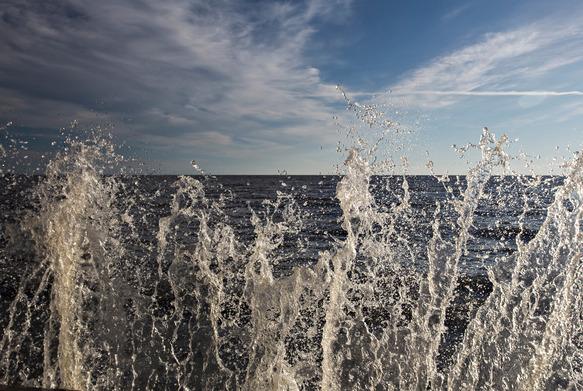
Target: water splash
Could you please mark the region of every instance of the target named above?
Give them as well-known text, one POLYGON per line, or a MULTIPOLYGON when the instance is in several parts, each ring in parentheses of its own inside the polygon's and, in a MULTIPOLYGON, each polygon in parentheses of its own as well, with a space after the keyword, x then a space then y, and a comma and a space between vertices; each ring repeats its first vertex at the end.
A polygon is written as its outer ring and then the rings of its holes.
MULTIPOLYGON (((479 143, 464 148, 462 154, 478 151, 481 157, 464 178, 435 176, 422 179, 406 176, 375 176, 375 166, 388 167, 374 160, 378 142, 370 147, 361 138, 348 150, 343 177, 334 179, 336 202, 326 204, 322 177, 294 186, 294 177, 287 177, 285 189, 276 177, 268 188, 275 192, 260 199, 243 199, 236 194, 250 187, 248 178, 230 190, 213 176, 162 178, 143 176, 107 176, 103 172, 120 161, 110 141, 95 137, 87 142, 72 141, 50 164, 44 177, 34 179, 4 174, 1 260, 8 277, 2 281, 3 329, 0 346, 0 383, 87 390, 112 389, 325 389, 438 389, 579 389, 583 387, 581 260, 581 218, 583 211, 583 156, 574 159, 562 184, 554 178, 497 176, 493 173, 512 174, 505 136, 497 138, 485 127, 479 143), (14 208, 20 193, 27 203, 14 208)), ((368 107, 362 116, 373 125, 380 121, 368 107)), ((381 121, 386 132, 399 124, 381 121)))

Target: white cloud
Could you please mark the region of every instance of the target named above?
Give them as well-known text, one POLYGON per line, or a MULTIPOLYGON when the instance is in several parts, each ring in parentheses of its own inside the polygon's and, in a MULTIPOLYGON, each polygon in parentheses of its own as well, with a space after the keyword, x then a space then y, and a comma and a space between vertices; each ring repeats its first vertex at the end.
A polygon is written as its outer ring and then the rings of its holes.
POLYGON ((341 95, 332 92, 335 87, 322 82, 319 72, 306 57, 305 52, 315 31, 316 22, 345 16, 350 4, 347 0, 308 0, 304 2, 271 2, 247 4, 235 1, 138 0, 131 2, 82 0, 69 4, 61 1, 48 6, 11 0, 0 12, 0 52, 0 82, 4 88, 2 100, 12 102, 9 111, 0 107, 0 117, 18 118, 20 124, 26 126, 31 112, 35 112, 35 126, 45 118, 44 126, 54 126, 94 112, 118 124, 116 131, 142 135, 139 139, 152 145, 170 143, 179 148, 203 146, 205 142, 236 147, 240 136, 259 139, 265 138, 275 143, 319 142, 335 134, 331 106, 341 101, 341 95), (44 106, 52 111, 40 112, 44 106))
POLYGON ((432 60, 426 65, 416 69, 390 88, 395 95, 419 95, 411 104, 429 107, 444 107, 455 103, 463 96, 507 96, 540 95, 548 96, 563 95, 580 95, 580 91, 536 90, 527 89, 532 85, 538 86, 542 76, 561 67, 579 62, 583 59, 580 53, 583 49, 583 30, 572 20, 560 24, 548 20, 509 31, 486 34, 480 41, 432 60))
POLYGON ((426 95, 449 96, 545 96, 583 96, 583 91, 481 91, 451 91, 443 90, 445 91, 427 90, 414 90, 412 91, 398 91, 393 95, 426 95))
POLYGON ((470 8, 472 7, 473 3, 469 1, 465 2, 467 3, 462 4, 462 5, 452 9, 441 17, 442 21, 447 22, 448 22, 456 18, 466 11, 470 8))

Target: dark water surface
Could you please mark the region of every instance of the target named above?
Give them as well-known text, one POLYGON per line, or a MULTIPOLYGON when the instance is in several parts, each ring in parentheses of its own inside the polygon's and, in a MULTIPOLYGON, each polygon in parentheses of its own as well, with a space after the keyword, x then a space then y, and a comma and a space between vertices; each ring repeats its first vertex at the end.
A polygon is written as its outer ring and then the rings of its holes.
POLYGON ((566 178, 495 176, 483 178, 416 176, 300 176, 229 176, 207 177, 145 176, 105 177, 86 167, 67 174, 45 177, 0 175, 0 383, 86 389, 460 389, 581 389, 580 329, 555 329, 567 336, 565 341, 547 336, 546 330, 574 320, 580 313, 580 284, 571 280, 580 274, 579 248, 572 248, 580 220, 573 216, 581 201, 568 192, 559 202, 554 199, 566 178), (551 274, 530 275, 540 267, 551 274), (547 211, 555 203, 558 209, 550 218, 547 211), (559 297, 567 312, 558 314, 559 297), (547 219, 553 220, 543 233, 540 228, 547 219), (532 388, 524 378, 533 375, 532 388), (489 296, 491 303, 479 311, 489 296))

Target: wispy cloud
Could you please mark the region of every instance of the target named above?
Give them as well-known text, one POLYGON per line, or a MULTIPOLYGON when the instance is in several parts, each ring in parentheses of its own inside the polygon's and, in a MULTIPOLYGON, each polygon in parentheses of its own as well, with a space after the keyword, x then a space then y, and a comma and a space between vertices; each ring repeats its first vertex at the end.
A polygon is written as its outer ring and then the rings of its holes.
POLYGON ((444 91, 422 90, 416 90, 414 91, 398 91, 392 94, 395 95, 427 95, 450 96, 544 96, 542 97, 551 96, 583 96, 583 91, 444 91))
POLYGON ((1 97, 0 117, 24 126, 58 127, 74 119, 94 118, 98 121, 110 121, 117 124, 116 131, 132 136, 134 142, 149 143, 154 146, 172 144, 182 152, 191 147, 193 156, 206 144, 230 145, 234 148, 255 148, 247 143, 237 143, 243 137, 270 140, 275 143, 286 144, 317 137, 321 140, 334 137, 335 131, 331 117, 331 106, 342 100, 333 87, 322 81, 319 72, 306 57, 305 52, 316 29, 316 23, 346 16, 350 8, 350 0, 251 3, 223 0, 217 2, 176 0, 167 1, 141 0, 122 2, 113 0, 32 2, 9 0, 0 8, 0 79, 1 97))
POLYGON ((472 7, 473 3, 470 1, 465 2, 467 3, 462 4, 462 5, 452 9, 442 16, 442 21, 447 22, 448 22, 456 18, 472 7))
POLYGON ((580 53, 583 49, 583 30, 578 20, 563 20, 560 25, 555 21, 546 20, 509 31, 487 34, 479 41, 432 60, 427 64, 412 71, 390 88, 394 95, 420 95, 414 104, 430 107, 443 107, 456 103, 456 97, 471 96, 550 96, 580 95, 581 91, 530 90, 528 86, 538 86, 542 77, 561 67, 581 62, 583 58, 580 53))

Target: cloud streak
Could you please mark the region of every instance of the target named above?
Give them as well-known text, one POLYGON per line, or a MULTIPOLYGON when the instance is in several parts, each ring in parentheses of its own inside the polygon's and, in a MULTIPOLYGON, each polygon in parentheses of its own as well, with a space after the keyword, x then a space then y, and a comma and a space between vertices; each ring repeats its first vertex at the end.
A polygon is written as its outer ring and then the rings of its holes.
POLYGON ((446 91, 424 90, 419 90, 415 91, 392 91, 391 95, 425 95, 432 96, 430 95, 443 96, 540 96, 544 97, 555 96, 583 96, 583 91, 446 91))
MULTIPOLYGON (((389 87, 394 95, 415 95, 420 97, 412 105, 430 108, 441 108, 453 105, 464 96, 581 96, 581 90, 568 88, 564 90, 532 88, 532 86, 540 87, 544 78, 561 68, 583 62, 583 57, 580 53, 583 49, 583 29, 578 18, 574 17, 570 19, 566 18, 559 23, 552 19, 544 20, 511 30, 485 34, 476 42, 431 60, 426 64, 413 70, 401 78, 401 80, 389 87)), ((543 85, 551 85, 548 81, 543 85)))
POLYGON ((174 145, 177 158, 186 154, 184 168, 193 157, 203 161, 221 161, 214 149, 212 155, 204 145, 228 145, 234 149, 260 150, 261 154, 275 153, 244 141, 251 138, 285 146, 305 142, 320 143, 335 136, 331 107, 342 101, 338 93, 334 94, 335 87, 324 82, 305 54, 319 25, 345 16, 351 7, 348 0, 308 0, 290 3, 285 1, 254 3, 225 0, 210 3, 204 0, 140 0, 121 2, 116 0, 28 2, 8 0, 0 10, 0 120, 11 120, 23 127, 58 128, 75 119, 113 123, 120 137, 153 149, 161 145, 174 145))

